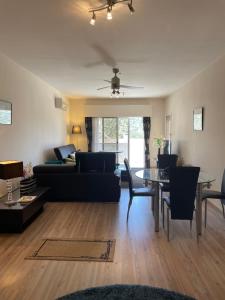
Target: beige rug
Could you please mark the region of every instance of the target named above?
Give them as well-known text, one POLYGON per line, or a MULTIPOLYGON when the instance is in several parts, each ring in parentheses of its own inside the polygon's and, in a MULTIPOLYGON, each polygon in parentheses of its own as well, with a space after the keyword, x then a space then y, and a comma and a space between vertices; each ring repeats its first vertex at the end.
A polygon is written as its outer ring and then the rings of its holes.
POLYGON ((85 240, 63 239, 55 239, 51 238, 42 240, 35 250, 28 256, 24 259, 52 260, 73 261, 91 261, 108 262, 112 262, 113 260, 115 248, 115 240, 85 240))

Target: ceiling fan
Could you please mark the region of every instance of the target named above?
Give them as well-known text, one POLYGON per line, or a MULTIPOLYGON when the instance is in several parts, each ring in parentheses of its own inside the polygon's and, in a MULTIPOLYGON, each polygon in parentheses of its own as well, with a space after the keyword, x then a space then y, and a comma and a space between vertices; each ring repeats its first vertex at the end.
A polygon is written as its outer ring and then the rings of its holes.
POLYGON ((114 77, 110 80, 104 80, 104 81, 109 83, 112 85, 105 86, 97 89, 97 90, 101 90, 105 89, 110 88, 112 89, 112 93, 111 96, 115 96, 119 97, 120 93, 120 88, 131 89, 141 89, 145 87, 141 87, 125 85, 120 84, 120 79, 117 75, 119 72, 119 68, 113 68, 114 77))

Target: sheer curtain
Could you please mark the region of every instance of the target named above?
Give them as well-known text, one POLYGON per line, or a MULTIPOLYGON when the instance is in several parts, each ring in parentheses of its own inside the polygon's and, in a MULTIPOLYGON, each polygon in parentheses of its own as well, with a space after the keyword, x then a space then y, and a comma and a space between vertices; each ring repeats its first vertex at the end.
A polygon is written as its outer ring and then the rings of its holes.
POLYGON ((103 149, 103 135, 102 137, 103 129, 102 118, 92 118, 93 129, 92 144, 92 151, 96 152, 104 150, 103 149))

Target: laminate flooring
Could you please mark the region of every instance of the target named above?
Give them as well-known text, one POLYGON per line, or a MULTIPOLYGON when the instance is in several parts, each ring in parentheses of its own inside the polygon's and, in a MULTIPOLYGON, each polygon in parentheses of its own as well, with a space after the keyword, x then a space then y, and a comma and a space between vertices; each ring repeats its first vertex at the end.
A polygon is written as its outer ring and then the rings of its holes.
POLYGON ((193 296, 200 300, 225 300, 225 220, 218 208, 209 203, 208 216, 208 225, 198 244, 196 240, 195 225, 190 233, 189 222, 181 221, 173 221, 171 225, 171 242, 167 241, 166 234, 161 225, 159 234, 154 232, 154 221, 151 210, 151 199, 142 197, 134 199, 130 214, 128 226, 126 222, 126 216, 128 200, 128 190, 123 188, 120 203, 46 203, 44 212, 21 234, 0 234, 0 300, 50 300, 74 291, 96 286, 115 284, 138 284, 149 285, 173 290, 193 296), (85 238, 116 239, 114 263, 29 260, 24 259, 34 248, 37 241, 46 237, 69 238, 85 238))

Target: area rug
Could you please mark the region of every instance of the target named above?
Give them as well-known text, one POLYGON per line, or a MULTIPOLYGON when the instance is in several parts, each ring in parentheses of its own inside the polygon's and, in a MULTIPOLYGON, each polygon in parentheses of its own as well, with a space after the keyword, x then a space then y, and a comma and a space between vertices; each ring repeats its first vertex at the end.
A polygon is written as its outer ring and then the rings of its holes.
POLYGON ((58 239, 53 239, 51 238, 42 240, 37 246, 35 250, 28 256, 24 259, 52 260, 75 261, 91 261, 108 262, 112 262, 113 260, 115 248, 115 240, 90 240, 58 239))
POLYGON ((106 286, 94 288, 87 289, 82 291, 80 291, 58 298, 58 300, 132 300, 190 300, 197 300, 193 298, 185 295, 184 295, 171 291, 159 288, 149 287, 151 286, 131 285, 113 285, 109 286, 106 286))

